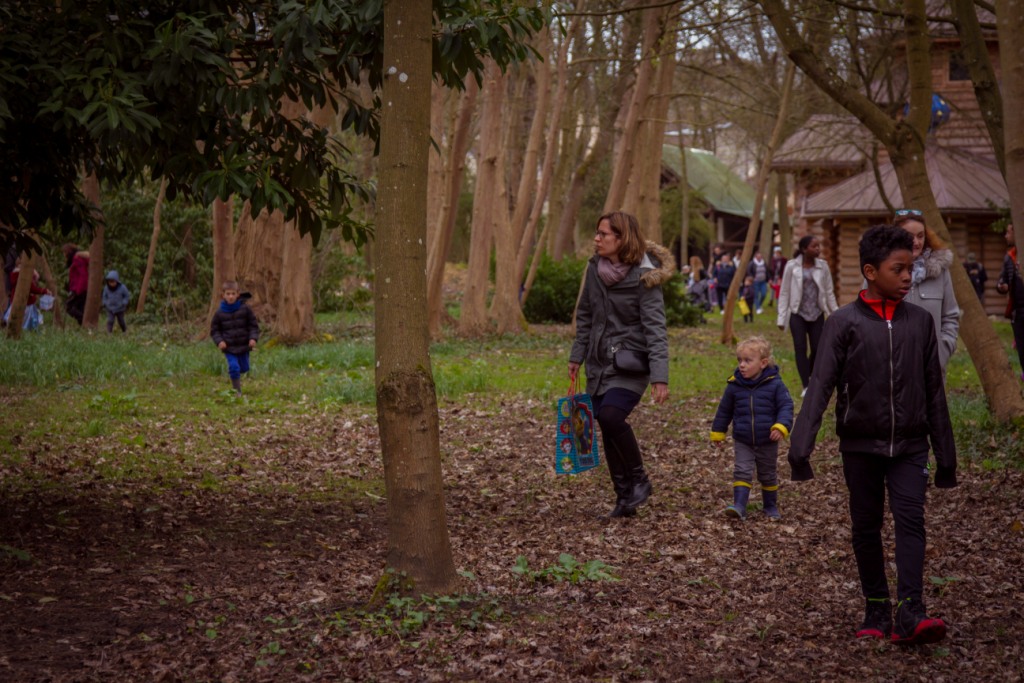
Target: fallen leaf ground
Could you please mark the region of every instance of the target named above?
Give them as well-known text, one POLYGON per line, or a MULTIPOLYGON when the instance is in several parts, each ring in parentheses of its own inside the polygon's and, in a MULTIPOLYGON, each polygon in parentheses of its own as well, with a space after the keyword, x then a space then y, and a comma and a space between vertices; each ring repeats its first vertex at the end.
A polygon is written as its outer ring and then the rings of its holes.
POLYGON ((30 438, 10 444, 18 456, 0 474, 0 678, 10 681, 695 681, 783 680, 788 681, 1018 681, 1022 676, 1024 565, 1020 470, 963 463, 958 490, 929 490, 926 600, 932 613, 951 623, 949 638, 938 645, 905 649, 852 638, 863 611, 847 529, 846 497, 833 441, 824 441, 815 456, 817 479, 803 484, 782 481, 782 523, 770 524, 753 511, 747 523, 730 522, 722 513, 730 497, 731 449, 715 450, 705 441, 716 395, 655 406, 644 403, 633 418, 656 491, 635 520, 599 520, 612 504, 605 468, 570 479, 553 475, 553 407, 532 399, 466 400, 441 406, 447 506, 456 565, 468 575, 462 596, 422 606, 398 603, 391 611, 365 605, 383 570, 386 524, 375 416, 361 408, 276 418, 242 413, 231 425, 195 422, 192 433, 161 440, 161 422, 138 424, 139 442, 98 437, 48 449, 30 438), (562 553, 611 565, 620 581, 533 582, 512 573, 521 554, 534 572, 557 564, 562 553), (139 448, 162 449, 181 475, 164 482, 109 475, 112 460, 124 465, 139 448))

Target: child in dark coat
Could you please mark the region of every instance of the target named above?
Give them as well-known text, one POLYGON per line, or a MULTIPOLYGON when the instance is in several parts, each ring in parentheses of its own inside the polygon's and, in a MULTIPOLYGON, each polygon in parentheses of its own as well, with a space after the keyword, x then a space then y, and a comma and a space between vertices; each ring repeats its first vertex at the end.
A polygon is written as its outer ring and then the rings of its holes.
POLYGON ((947 627, 943 620, 927 616, 922 598, 926 541, 924 513, 929 473, 929 444, 936 458, 935 486, 943 489, 957 486, 955 445, 946 399, 934 322, 928 311, 903 301, 912 284, 913 238, 899 227, 886 225, 872 227, 863 235, 859 246, 861 270, 868 286, 855 301, 840 308, 826 320, 806 397, 793 432, 789 456, 793 481, 812 479, 810 460, 823 415, 837 387, 836 429, 849 498, 853 549, 866 606, 864 621, 856 633, 857 638, 891 639, 896 644, 933 643, 945 637, 947 627), (882 533, 888 493, 888 508, 894 521, 898 605, 893 616, 882 533))
POLYGON ((763 512, 770 521, 779 521, 777 464, 779 441, 788 436, 793 422, 793 401, 773 361, 770 343, 762 337, 753 337, 740 342, 737 348, 738 367, 729 379, 712 425, 711 441, 717 445, 723 444, 729 424, 733 424, 735 460, 733 489, 734 502, 725 509, 728 516, 745 520, 755 467, 762 492, 763 512))
POLYGON ((122 332, 126 332, 125 312, 130 302, 131 296, 126 286, 120 282, 119 275, 116 270, 110 270, 106 277, 106 286, 103 290, 102 297, 102 305, 107 311, 107 321, 106 326, 109 334, 113 331, 114 320, 116 320, 122 332))
POLYGON ((255 315, 245 302, 251 295, 239 292, 238 284, 233 281, 225 281, 222 287, 223 299, 211 322, 210 334, 213 341, 225 355, 232 386, 237 395, 241 396, 241 375, 249 372, 249 353, 256 345, 259 335, 259 326, 255 315))

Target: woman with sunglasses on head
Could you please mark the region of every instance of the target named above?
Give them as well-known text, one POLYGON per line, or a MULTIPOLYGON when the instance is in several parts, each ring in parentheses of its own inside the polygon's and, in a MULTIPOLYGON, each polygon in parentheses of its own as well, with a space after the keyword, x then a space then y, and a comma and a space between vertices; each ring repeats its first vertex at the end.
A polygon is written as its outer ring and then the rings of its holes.
POLYGON ((949 270, 954 260, 953 254, 933 231, 927 229, 922 211, 914 209, 902 209, 895 212, 894 224, 911 234, 913 238, 913 265, 911 290, 902 301, 922 307, 930 313, 934 322, 939 348, 939 358, 944 377, 949 358, 956 351, 960 312, 955 296, 949 270))
POLYGON ((638 442, 627 419, 650 384, 654 401, 660 404, 668 399, 668 344, 662 285, 675 274, 675 259, 666 248, 645 240, 636 217, 623 212, 611 212, 598 218, 594 242, 595 254, 589 261, 576 313, 576 337, 570 353, 568 368, 571 381, 575 381, 580 366, 585 364, 586 390, 592 397, 595 417, 601 429, 606 458, 617 502, 607 517, 632 517, 652 493, 652 486, 644 467, 638 442))
POLYGON ((820 258, 821 244, 818 236, 808 235, 800 239, 794 258, 788 261, 783 272, 779 291, 777 323, 780 330, 789 329, 793 338, 797 369, 803 386, 802 396, 806 393, 825 319, 838 309, 831 272, 826 261, 820 258))

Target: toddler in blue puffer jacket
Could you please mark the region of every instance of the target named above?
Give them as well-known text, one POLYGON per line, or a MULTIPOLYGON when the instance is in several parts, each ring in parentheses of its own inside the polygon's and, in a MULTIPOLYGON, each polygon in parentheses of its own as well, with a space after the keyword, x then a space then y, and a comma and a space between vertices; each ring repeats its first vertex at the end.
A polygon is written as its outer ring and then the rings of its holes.
POLYGON ((779 441, 788 436, 794 420, 793 402, 774 362, 770 343, 762 337, 751 337, 740 342, 736 348, 738 367, 729 379, 712 424, 711 441, 717 445, 724 444, 728 427, 732 422, 735 456, 733 491, 735 500, 726 509, 726 515, 745 520, 755 467, 762 493, 764 515, 771 521, 779 521, 777 464, 779 441))

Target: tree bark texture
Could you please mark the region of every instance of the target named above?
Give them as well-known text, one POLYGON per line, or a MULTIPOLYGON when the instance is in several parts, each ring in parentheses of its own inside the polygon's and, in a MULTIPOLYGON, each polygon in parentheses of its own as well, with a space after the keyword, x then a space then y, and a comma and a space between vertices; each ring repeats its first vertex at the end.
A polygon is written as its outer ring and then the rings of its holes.
POLYGON ((449 131, 446 147, 445 183, 442 189, 443 197, 434 238, 429 240, 428 273, 428 313, 430 334, 434 337, 439 336, 444 316, 443 289, 445 267, 453 239, 458 213, 459 199, 465 178, 466 160, 470 145, 470 134, 473 115, 476 110, 478 87, 475 79, 471 78, 467 83, 465 91, 461 94, 453 130, 449 131))
POLYGON ((213 250, 213 279, 211 291, 211 299, 204 334, 208 334, 210 322, 219 305, 223 283, 236 278, 234 246, 232 198, 225 200, 215 199, 212 206, 212 223, 211 227, 213 250))
POLYGON ((617 146, 612 178, 602 213, 621 210, 636 214, 638 208, 626 202, 628 185, 634 170, 635 158, 641 123, 651 92, 658 46, 664 33, 667 7, 643 9, 643 22, 644 22, 642 55, 637 67, 637 74, 617 146))
POLYGON ((23 331, 24 316, 31 290, 35 261, 35 252, 20 253, 20 273, 12 297, 7 327, 7 337, 12 340, 20 339, 23 331))
POLYGON ((1011 202, 1011 214, 1018 254, 1024 254, 1024 121, 1021 114, 1024 110, 1024 25, 1024 8, 1021 3, 1010 0, 997 0, 997 27, 1000 45, 1000 57, 1004 94, 1003 98, 1005 129, 1004 141, 1007 185, 1011 202))
POLYGON ((384 80, 382 94, 380 177, 377 200, 376 271, 374 284, 377 411, 384 465, 388 520, 387 566, 403 574, 417 592, 450 592, 458 584, 446 522, 440 457, 438 412, 430 362, 426 301, 426 219, 430 112, 432 11, 430 0, 386 0, 384 7, 384 80))
MULTIPOLYGON (((911 82, 910 113, 904 121, 895 121, 834 71, 827 68, 826 63, 803 39, 782 0, 757 0, 768 16, 789 56, 826 94, 860 120, 887 149, 900 183, 904 204, 919 208, 924 212, 927 226, 947 244, 953 243, 938 207, 928 180, 924 159, 924 140, 930 117, 930 66, 927 57, 929 46, 926 29, 924 0, 908 0, 905 4, 909 78, 911 82)), ((978 373, 990 407, 997 419, 1004 422, 1024 416, 1024 402, 1015 377, 1007 369, 1010 365, 1008 356, 962 268, 950 268, 955 294, 961 310, 960 333, 978 373)))
POLYGON ((490 63, 485 70, 476 184, 474 190, 470 246, 465 289, 463 293, 459 326, 460 334, 470 336, 480 335, 488 332, 487 305, 491 248, 494 238, 495 207, 507 213, 507 207, 500 205, 491 194, 502 180, 496 176, 504 174, 504 167, 498 164, 502 159, 502 111, 504 107, 506 79, 494 63, 490 63))
MULTIPOLYGON (((999 84, 977 16, 977 10, 974 0, 951 0, 951 7, 955 15, 957 32, 960 37, 961 52, 968 68, 975 93, 990 139, 998 165, 1005 178, 1006 172, 1003 139, 1003 104, 999 84)), ((1010 6, 1019 4, 1005 2, 1005 7, 999 8, 999 15, 1005 18, 1013 11, 1010 6)), ((1005 84, 1006 64, 1002 63, 1002 71, 1005 84)), ((1018 114, 1020 110, 1011 110, 1018 114)))
POLYGON ((146 267, 144 274, 137 301, 136 313, 143 312, 156 255, 158 240, 161 229, 161 213, 167 185, 167 181, 165 177, 161 181, 159 191, 155 202, 153 214, 153 225, 146 267))
POLYGON ((758 232, 760 228, 763 203, 770 174, 771 163, 774 153, 781 141, 791 98, 796 65, 789 61, 783 82, 776 123, 764 154, 755 185, 755 202, 751 219, 745 239, 740 261, 727 293, 725 313, 723 317, 723 329, 720 342, 730 345, 736 342, 733 325, 736 297, 745 276, 747 266, 750 261, 758 232))
POLYGON ((102 289, 105 285, 104 242, 105 224, 100 210, 101 202, 100 188, 98 179, 93 173, 83 179, 83 194, 90 202, 95 212, 100 213, 100 219, 96 223, 89 249, 88 287, 83 315, 82 326, 91 329, 97 329, 102 301, 102 289))

